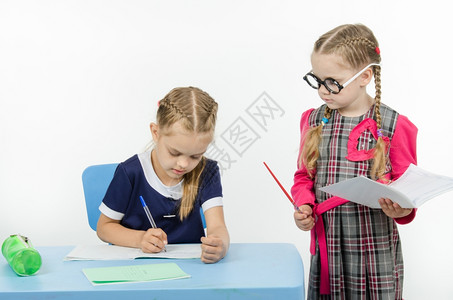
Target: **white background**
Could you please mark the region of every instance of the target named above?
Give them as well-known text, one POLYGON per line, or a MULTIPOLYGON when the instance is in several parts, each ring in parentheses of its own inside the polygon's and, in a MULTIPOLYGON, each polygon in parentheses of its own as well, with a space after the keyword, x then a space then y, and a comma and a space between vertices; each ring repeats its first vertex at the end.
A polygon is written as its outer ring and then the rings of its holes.
MULTIPOLYGON (((294 225, 291 206, 263 166, 262 161, 267 161, 289 191, 296 166, 299 137, 299 117, 304 110, 323 104, 301 78, 311 68, 309 57, 313 43, 321 34, 343 23, 363 23, 371 28, 379 40, 383 62, 382 81, 382 97, 384 102, 410 118, 418 127, 418 161, 420 166, 430 171, 450 176, 453 165, 450 154, 453 145, 451 135, 451 30, 453 23, 446 1, 207 1, 1 1, 0 8, 0 240, 14 233, 27 234, 37 246, 99 243, 95 233, 88 227, 81 178, 84 168, 93 164, 119 162, 143 150, 150 140, 148 125, 154 119, 157 103, 172 87, 194 85, 206 90, 220 105, 215 139, 233 155, 220 135, 241 115, 261 137, 223 173, 226 218, 232 242, 293 242, 300 251, 307 272, 309 267, 309 234, 298 230, 294 225), (282 117, 276 117, 264 130, 247 117, 246 110, 265 91, 285 112, 282 117)), ((405 299, 451 299, 453 275, 452 195, 451 191, 423 205, 412 224, 400 226, 405 264, 405 299)))

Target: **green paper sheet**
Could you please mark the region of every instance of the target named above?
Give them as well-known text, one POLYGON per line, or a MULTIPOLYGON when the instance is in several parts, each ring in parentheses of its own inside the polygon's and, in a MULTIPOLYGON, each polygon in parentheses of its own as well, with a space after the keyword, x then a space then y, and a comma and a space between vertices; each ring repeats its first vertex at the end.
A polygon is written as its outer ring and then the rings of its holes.
POLYGON ((160 264, 132 265, 126 266, 112 267, 94 268, 82 269, 83 272, 93 285, 138 282, 164 280, 168 280, 185 278, 189 278, 191 276, 186 273, 175 263, 164 263, 160 264))

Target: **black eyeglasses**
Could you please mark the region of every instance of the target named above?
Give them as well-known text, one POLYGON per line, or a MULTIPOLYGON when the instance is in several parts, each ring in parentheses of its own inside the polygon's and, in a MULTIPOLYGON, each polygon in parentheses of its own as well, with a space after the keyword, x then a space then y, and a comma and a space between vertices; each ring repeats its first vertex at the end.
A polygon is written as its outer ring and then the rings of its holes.
POLYGON ((359 76, 368 68, 372 66, 380 66, 380 64, 372 63, 371 63, 364 68, 347 81, 342 85, 339 82, 332 78, 327 78, 323 81, 317 77, 317 76, 310 72, 306 74, 303 78, 311 87, 315 89, 319 89, 322 85, 330 92, 333 94, 337 94, 348 85, 352 82, 359 76))

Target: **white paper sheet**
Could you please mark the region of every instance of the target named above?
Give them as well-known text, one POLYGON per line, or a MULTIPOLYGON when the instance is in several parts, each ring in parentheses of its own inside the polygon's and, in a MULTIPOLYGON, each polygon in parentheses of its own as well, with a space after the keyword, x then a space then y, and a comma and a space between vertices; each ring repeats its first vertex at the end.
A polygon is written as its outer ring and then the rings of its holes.
POLYGON ((397 202, 402 208, 418 208, 427 201, 437 196, 453 189, 453 178, 435 174, 411 164, 404 174, 398 180, 386 185, 374 181, 362 176, 343 181, 335 184, 320 188, 323 191, 329 194, 343 198, 353 202, 368 206, 372 208, 380 208, 378 201, 381 198, 388 198, 394 202, 397 202))
POLYGON ((172 244, 166 245, 166 252, 154 253, 143 253, 140 249, 103 244, 104 245, 80 245, 74 248, 64 259, 65 261, 72 260, 127 260, 139 258, 165 258, 188 259, 201 258, 201 244, 172 244))

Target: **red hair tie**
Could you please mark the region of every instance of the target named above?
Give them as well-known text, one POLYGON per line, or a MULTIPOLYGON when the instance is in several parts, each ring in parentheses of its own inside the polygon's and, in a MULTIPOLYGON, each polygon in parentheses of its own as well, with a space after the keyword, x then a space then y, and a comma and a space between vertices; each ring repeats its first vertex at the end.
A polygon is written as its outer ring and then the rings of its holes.
POLYGON ((379 47, 377 47, 376 46, 375 51, 378 55, 380 55, 380 51, 379 47))

